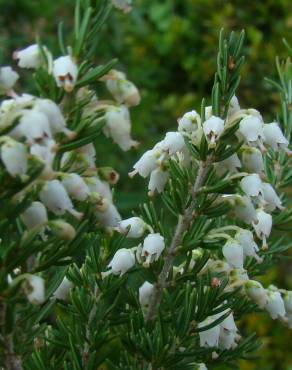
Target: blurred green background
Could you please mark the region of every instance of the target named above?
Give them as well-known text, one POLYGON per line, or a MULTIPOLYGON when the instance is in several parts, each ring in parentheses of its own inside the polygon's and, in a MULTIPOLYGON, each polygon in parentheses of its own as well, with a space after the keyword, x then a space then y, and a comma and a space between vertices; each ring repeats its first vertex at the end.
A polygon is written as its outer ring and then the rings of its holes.
MULTIPOLYGON (((131 110, 134 136, 141 142, 140 150, 124 153, 105 139, 99 142, 101 163, 107 165, 112 165, 122 173, 121 180, 117 192, 120 209, 127 214, 137 200, 145 199, 145 184, 140 178, 129 182, 126 175, 132 164, 145 149, 159 140, 165 131, 175 129, 177 118, 186 111, 192 109, 199 109, 202 97, 209 99, 216 62, 218 35, 220 28, 224 27, 228 31, 245 29, 247 35, 245 47, 246 62, 238 95, 242 106, 255 108, 261 111, 266 121, 273 119, 279 107, 279 96, 264 80, 264 76, 277 79, 274 60, 276 55, 284 57, 288 55, 282 42, 283 37, 292 43, 292 0, 236 1, 202 0, 134 0, 134 9, 128 16, 115 10, 100 37, 96 62, 101 63, 113 57, 119 57, 119 68, 127 72, 129 78, 140 88, 142 99, 140 106, 131 110)), ((0 0, 0 43, 2 55, 2 64, 10 64, 12 51, 34 42, 36 33, 58 56, 56 37, 57 24, 61 20, 65 20, 65 29, 71 33, 74 0, 0 0)), ((291 346, 292 340, 291 332, 269 319, 266 315, 249 317, 245 324, 263 336, 263 347, 257 358, 250 362, 242 362, 240 369, 292 370, 291 346)), ((284 287, 292 289, 291 264, 284 262, 270 273, 265 283, 275 281, 284 287)), ((23 73, 23 84, 33 91, 27 73, 23 73)))

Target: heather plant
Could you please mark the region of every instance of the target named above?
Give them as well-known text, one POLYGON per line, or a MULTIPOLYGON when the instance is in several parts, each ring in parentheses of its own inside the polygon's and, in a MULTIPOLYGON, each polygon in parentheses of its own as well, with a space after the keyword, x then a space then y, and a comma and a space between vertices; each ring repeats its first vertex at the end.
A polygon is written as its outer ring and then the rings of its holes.
POLYGON ((277 60, 279 82, 269 81, 281 94, 281 110, 273 122, 266 123, 263 115, 254 108, 241 108, 236 96, 244 58, 242 51, 244 32, 227 37, 220 31, 217 67, 209 105, 204 98, 200 108, 186 113, 178 119, 178 124, 136 162, 128 176, 148 178, 149 201, 138 207, 139 211, 122 218, 114 202, 112 187, 118 180, 119 174, 105 163, 107 153, 99 152, 99 136, 103 134, 113 140, 121 150, 126 151, 139 144, 131 136, 130 108, 140 103, 140 95, 136 86, 128 80, 125 73, 114 69, 116 59, 96 67, 91 61, 97 50, 99 32, 113 6, 126 13, 131 10, 131 1, 123 0, 89 2, 82 0, 76 2, 73 34, 65 37, 63 25, 59 25, 58 36, 61 56, 54 56, 41 40, 12 54, 19 67, 34 70, 33 79, 40 95, 20 94, 15 86, 19 76, 10 66, 0 68, 0 86, 3 97, 0 110, 1 205, 1 327, 1 366, 5 369, 115 369, 175 369, 179 370, 227 367, 235 368, 240 358, 248 359, 259 347, 259 339, 240 325, 243 317, 251 313, 267 314, 288 328, 292 326, 292 293, 273 285, 264 287, 259 279, 276 263, 279 257, 290 245, 286 226, 292 219, 287 189, 292 183, 291 154, 289 143, 291 139, 292 67, 289 59, 283 63, 277 60))

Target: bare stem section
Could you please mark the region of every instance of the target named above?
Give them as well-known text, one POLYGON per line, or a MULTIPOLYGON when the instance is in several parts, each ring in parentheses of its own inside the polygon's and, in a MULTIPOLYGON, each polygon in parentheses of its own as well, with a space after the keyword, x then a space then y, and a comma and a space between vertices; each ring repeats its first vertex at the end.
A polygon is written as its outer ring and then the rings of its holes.
POLYGON ((158 280, 154 287, 154 291, 151 298, 148 313, 145 321, 150 321, 155 319, 157 315, 158 308, 162 298, 163 290, 166 286, 166 282, 170 271, 173 265, 175 254, 177 249, 181 244, 184 234, 188 229, 191 224, 193 217, 193 212, 195 208, 196 202, 196 196, 198 192, 204 183, 208 170, 210 166, 210 161, 200 161, 197 177, 193 188, 192 195, 192 201, 189 207, 186 209, 184 214, 180 216, 175 230, 174 236, 171 243, 166 255, 164 264, 162 270, 159 275, 158 280))
POLYGON ((5 342, 6 342, 5 345, 5 369, 10 370, 23 370, 23 368, 19 357, 15 354, 14 350, 13 341, 12 335, 9 335, 4 338, 5 342))

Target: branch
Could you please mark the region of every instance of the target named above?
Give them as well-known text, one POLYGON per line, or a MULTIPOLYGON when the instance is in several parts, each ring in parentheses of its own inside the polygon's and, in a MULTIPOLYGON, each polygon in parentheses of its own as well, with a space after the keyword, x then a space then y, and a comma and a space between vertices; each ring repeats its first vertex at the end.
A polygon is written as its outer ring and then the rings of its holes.
POLYGON ((8 335, 4 338, 5 344, 5 369, 10 370, 23 370, 23 368, 19 356, 15 354, 14 350, 13 339, 12 334, 8 335))
POLYGON ((197 177, 193 188, 192 195, 192 201, 189 207, 185 211, 184 215, 180 215, 173 239, 167 252, 162 270, 159 275, 157 283, 154 286, 154 291, 151 298, 147 316, 145 321, 151 321, 155 319, 157 315, 158 308, 160 304, 162 296, 163 290, 166 286, 166 282, 169 274, 173 265, 175 254, 178 248, 181 244, 184 234, 191 224, 193 217, 193 212, 195 208, 196 204, 196 196, 199 190, 202 186, 205 180, 208 170, 210 166, 210 160, 200 162, 197 177))

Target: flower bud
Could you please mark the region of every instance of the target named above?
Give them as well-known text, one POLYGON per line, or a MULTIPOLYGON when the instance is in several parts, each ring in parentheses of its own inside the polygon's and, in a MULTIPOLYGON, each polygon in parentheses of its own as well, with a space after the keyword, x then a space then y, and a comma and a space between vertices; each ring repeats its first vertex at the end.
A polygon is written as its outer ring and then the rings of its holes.
POLYGON ((278 291, 272 291, 268 289, 267 296, 268 297, 267 302, 265 308, 269 313, 272 319, 283 318, 284 318, 286 313, 285 309, 284 302, 281 295, 278 291))
POLYGON ((24 284, 24 290, 26 295, 29 302, 33 304, 42 304, 45 300, 45 283, 44 279, 36 275, 28 275, 24 284))
POLYGON ((18 142, 8 137, 1 137, 0 146, 1 144, 0 154, 1 160, 5 167, 7 171, 12 177, 19 176, 26 174, 28 166, 27 155, 27 150, 24 144, 18 142))
POLYGON ((111 137, 113 140, 122 150, 127 151, 132 147, 136 147, 138 144, 138 142, 131 139, 131 124, 129 110, 125 105, 122 105, 118 107, 114 106, 111 106, 106 109, 105 118, 106 123, 102 130, 107 137, 111 137))
POLYGON ((191 111, 186 113, 178 120, 178 131, 183 133, 184 132, 191 133, 196 131, 201 124, 201 119, 199 114, 194 110, 191 111))
POLYGON ((53 298, 66 301, 68 300, 69 296, 70 289, 74 286, 72 282, 65 277, 64 278, 61 283, 55 291, 52 296, 52 298, 53 298))
POLYGON ((29 230, 37 226, 44 225, 48 222, 48 220, 47 211, 45 207, 41 202, 35 201, 21 214, 21 219, 24 224, 28 230, 29 230))
POLYGON ((41 52, 39 47, 37 44, 33 44, 21 50, 13 52, 13 59, 14 59, 18 61, 18 66, 22 68, 28 68, 36 69, 40 67, 41 65, 41 52))
POLYGON ((48 181, 41 191, 40 194, 40 199, 50 211, 57 215, 63 215, 67 211, 77 218, 81 218, 82 214, 74 210, 73 205, 70 199, 66 190, 60 181, 56 180, 51 180, 53 181, 48 181))
POLYGON ((103 278, 104 277, 110 274, 118 275, 122 276, 123 275, 130 269, 134 266, 135 262, 135 258, 134 254, 131 250, 124 248, 122 248, 117 251, 108 266, 110 269, 109 271, 102 273, 103 278))
POLYGON ((71 174, 66 174, 62 175, 62 183, 67 192, 72 198, 77 200, 82 201, 86 200, 90 192, 89 188, 81 176, 75 173, 69 173, 71 174))
POLYGON ((253 115, 247 115, 247 116, 243 118, 240 122, 239 128, 237 133, 239 137, 249 143, 256 142, 259 140, 263 139, 264 135, 263 130, 263 124, 262 120, 258 117, 253 115))
POLYGON ((165 244, 163 236, 162 236, 158 233, 153 233, 148 235, 147 235, 143 242, 142 252, 142 256, 146 257, 145 265, 147 266, 154 261, 157 261, 165 247, 165 244))
POLYGON ((19 76, 10 66, 0 67, 0 93, 3 92, 5 93, 12 89, 12 88, 16 82, 19 78, 19 76))
POLYGON ((148 225, 141 218, 137 217, 131 217, 131 218, 120 221, 116 229, 119 233, 123 234, 127 234, 128 239, 129 238, 140 238, 145 232, 148 227, 148 225))
POLYGON ((147 281, 145 281, 141 287, 139 289, 139 301, 142 307, 143 306, 148 306, 155 286, 147 281))
POLYGON ((264 201, 266 204, 264 204, 264 206, 266 210, 271 212, 275 210, 276 208, 281 209, 283 209, 282 203, 280 199, 274 189, 271 184, 267 183, 263 183, 262 186, 263 195, 264 201))
POLYGON ((264 170, 264 164, 262 154, 260 150, 256 148, 252 147, 245 147, 243 150, 242 157, 242 161, 244 166, 249 172, 254 173, 261 174, 264 170))
POLYGON ((230 266, 237 268, 243 268, 243 262, 244 260, 243 249, 242 247, 236 240, 232 239, 227 241, 223 247, 222 252, 227 261, 230 266))
POLYGON ((148 186, 149 193, 147 193, 151 196, 154 195, 155 191, 157 191, 159 193, 163 192, 164 189, 167 182, 169 178, 169 172, 167 171, 162 170, 161 168, 157 168, 151 172, 150 178, 148 186))
POLYGON ((266 305, 268 298, 266 290, 263 287, 258 281, 252 280, 250 280, 245 283, 245 290, 250 299, 252 299, 260 308, 264 308, 266 305))
POLYGON ((125 74, 121 72, 115 70, 111 70, 107 76, 105 76, 106 84, 107 88, 112 95, 119 104, 124 104, 129 107, 135 106, 139 104, 141 99, 139 92, 137 88, 131 81, 127 80, 125 74))
POLYGON ((211 146, 215 146, 217 140, 224 130, 224 122, 221 118, 214 116, 212 116, 206 120, 203 124, 203 127, 204 133, 211 146))
POLYGON ((49 222, 49 226, 53 234, 55 235, 62 240, 70 241, 74 239, 76 235, 76 231, 72 225, 62 220, 55 220, 49 222))
POLYGON ((164 151, 165 151, 170 155, 172 155, 179 151, 181 151, 185 146, 184 138, 180 132, 167 132, 165 138, 159 143, 159 147, 164 151))
POLYGON ((269 124, 264 124, 263 130, 265 139, 265 143, 272 147, 275 151, 279 151, 278 150, 287 148, 289 144, 289 142, 285 137, 282 132, 277 122, 273 122, 269 124))
POLYGON ((74 89, 75 84, 77 80, 78 72, 78 68, 76 64, 71 56, 67 55, 68 56, 62 56, 53 61, 53 75, 55 79, 56 83, 58 87, 64 88, 65 91, 69 93, 74 89))
POLYGON ((255 197, 260 195, 262 192, 262 182, 258 174, 252 174, 244 177, 242 179, 240 183, 241 187, 245 194, 251 197, 255 197))

